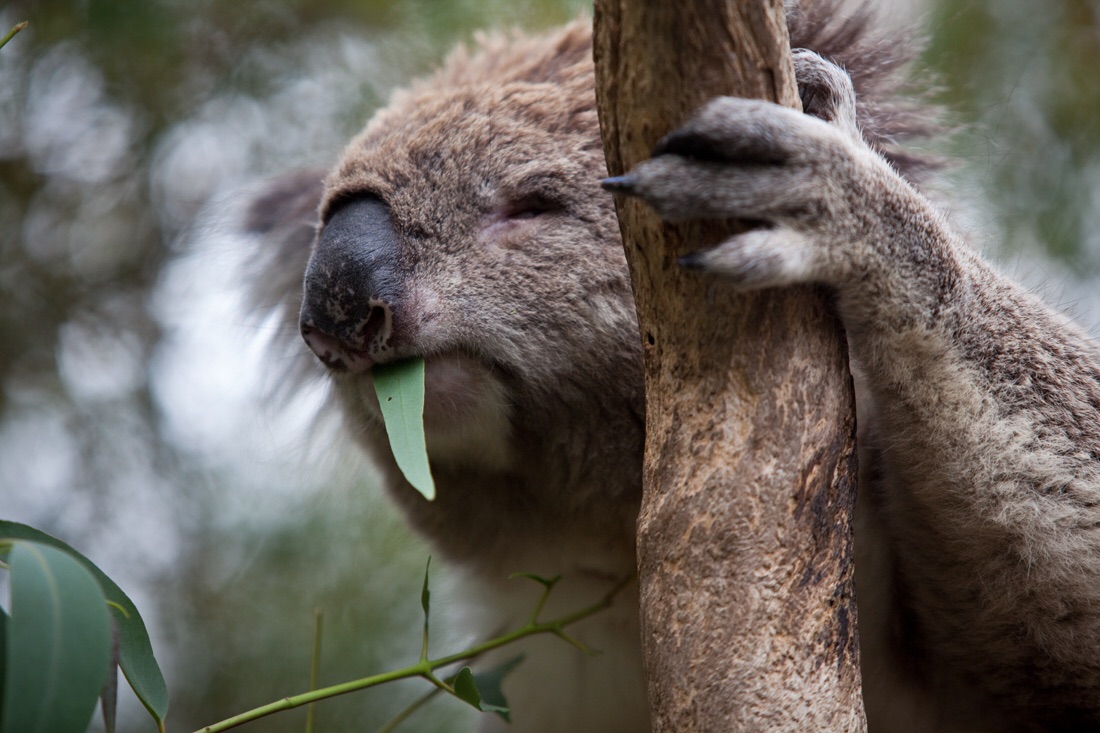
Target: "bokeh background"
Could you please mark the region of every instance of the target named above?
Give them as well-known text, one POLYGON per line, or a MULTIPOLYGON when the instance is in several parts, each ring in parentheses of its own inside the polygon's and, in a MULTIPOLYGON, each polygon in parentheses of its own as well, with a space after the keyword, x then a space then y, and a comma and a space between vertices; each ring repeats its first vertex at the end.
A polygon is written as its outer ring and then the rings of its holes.
MULTIPOLYGON (((22 19, 32 24, 0 52, 0 515, 55 533, 92 557, 131 594, 147 618, 172 696, 169 730, 184 732, 307 687, 314 608, 325 611, 322 683, 334 683, 410 661, 419 650, 419 586, 428 549, 409 535, 375 488, 372 473, 325 416, 315 417, 322 386, 287 400, 268 397, 285 371, 279 357, 262 349, 275 326, 242 308, 236 283, 248 244, 229 227, 250 189, 285 170, 329 163, 391 89, 437 62, 451 46, 483 27, 546 27, 572 18, 588 4, 574 1, 461 0, 19 0, 0 6, 0 34, 22 19)), ((958 134, 935 144, 958 162, 937 186, 941 201, 977 245, 1096 333, 1100 315, 1100 2, 1096 0, 880 0, 890 21, 928 29, 927 66, 938 75, 937 98, 948 105, 958 134)), ((352 695, 319 706, 318 730, 374 730, 423 687, 414 684, 352 695)), ((402 730, 471 730, 474 717, 457 702, 439 699, 402 730)), ((464 640, 444 623, 454 572, 434 567, 441 650, 464 640)), ((121 731, 153 730, 137 703, 123 693, 121 731)), ((302 710, 255 723, 254 731, 302 730, 302 710)))

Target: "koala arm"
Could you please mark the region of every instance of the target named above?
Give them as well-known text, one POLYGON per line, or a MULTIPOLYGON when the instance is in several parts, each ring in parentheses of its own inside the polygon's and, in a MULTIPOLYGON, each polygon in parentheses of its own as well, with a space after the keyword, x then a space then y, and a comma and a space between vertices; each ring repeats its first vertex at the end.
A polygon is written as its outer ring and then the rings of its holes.
POLYGON ((874 413, 872 440, 881 459, 880 517, 892 542, 901 589, 921 656, 916 662, 935 686, 977 681, 986 694, 1044 725, 1074 725, 1100 722, 1100 348, 1072 323, 993 270, 959 240, 932 204, 864 143, 854 123, 855 97, 845 72, 809 51, 798 51, 795 58, 806 115, 753 99, 718 98, 657 145, 653 158, 604 187, 643 198, 664 218, 734 217, 755 226, 712 249, 683 258, 682 264, 726 277, 737 288, 756 288, 820 282, 834 292, 860 382, 861 413, 874 413))

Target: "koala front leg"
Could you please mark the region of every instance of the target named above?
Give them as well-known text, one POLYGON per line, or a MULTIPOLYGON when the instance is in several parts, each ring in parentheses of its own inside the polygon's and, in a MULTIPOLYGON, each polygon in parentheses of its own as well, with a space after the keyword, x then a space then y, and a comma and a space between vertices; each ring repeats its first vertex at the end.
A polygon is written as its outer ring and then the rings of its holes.
POLYGON ((796 62, 810 116, 760 101, 717 98, 658 145, 653 158, 605 185, 611 190, 643 198, 665 218, 731 217, 749 222, 752 228, 712 249, 686 257, 683 264, 726 277, 735 287, 756 288, 815 282, 832 288, 861 380, 861 411, 875 414, 874 441, 881 456, 881 518, 896 565, 899 601, 916 667, 945 718, 952 716, 950 697, 964 691, 1007 713, 1002 728, 1093 729, 1100 724, 1100 349, 1081 330, 987 266, 958 240, 931 204, 862 141, 854 125, 854 95, 844 72, 809 52, 797 52, 796 62))

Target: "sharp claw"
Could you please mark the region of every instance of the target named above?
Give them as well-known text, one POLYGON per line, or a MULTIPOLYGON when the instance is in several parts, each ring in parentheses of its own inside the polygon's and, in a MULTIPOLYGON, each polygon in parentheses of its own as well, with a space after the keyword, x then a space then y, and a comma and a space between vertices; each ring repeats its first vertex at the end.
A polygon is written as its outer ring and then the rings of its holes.
POLYGON ((619 176, 609 177, 602 180, 601 185, 603 189, 613 193, 632 194, 637 183, 637 177, 631 174, 627 174, 619 176))

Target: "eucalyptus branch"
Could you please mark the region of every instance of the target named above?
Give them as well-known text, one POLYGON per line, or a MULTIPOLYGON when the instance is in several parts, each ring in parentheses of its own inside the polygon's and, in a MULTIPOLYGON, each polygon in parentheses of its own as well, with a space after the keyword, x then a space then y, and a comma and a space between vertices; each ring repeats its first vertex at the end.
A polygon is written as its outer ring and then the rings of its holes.
POLYGON ((562 576, 558 575, 548 579, 529 573, 519 573, 511 577, 525 577, 543 585, 544 589, 530 617, 530 622, 536 622, 553 588, 560 580, 562 576))
MULTIPOLYGON (((416 663, 403 668, 283 698, 200 729, 195 733, 220 733, 278 712, 401 679, 419 677, 430 682, 439 689, 454 694, 454 687, 435 676, 435 670, 460 662, 474 659, 486 653, 528 637, 544 634, 552 634, 591 654, 589 649, 565 632, 565 628, 589 617, 611 606, 617 594, 633 580, 632 576, 620 581, 596 603, 552 620, 541 622, 533 617, 521 627, 456 653, 433 659, 422 658, 416 663)), ((546 587, 538 605, 540 610, 553 584, 543 583, 546 587)))
POLYGON ((7 34, 0 40, 0 48, 7 44, 14 36, 28 26, 28 21, 22 21, 11 28, 7 34))
MULTIPOLYGON (((309 690, 313 691, 317 689, 320 667, 321 648, 323 632, 323 611, 320 607, 314 611, 314 625, 313 648, 311 658, 309 690)), ((315 728, 316 710, 314 705, 310 704, 307 709, 306 733, 314 733, 315 728)))

